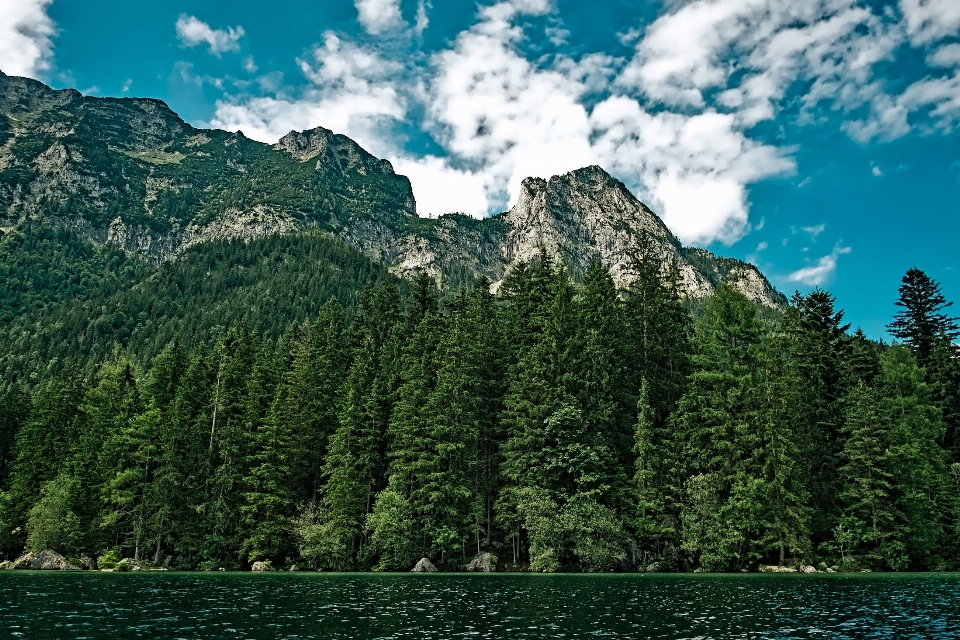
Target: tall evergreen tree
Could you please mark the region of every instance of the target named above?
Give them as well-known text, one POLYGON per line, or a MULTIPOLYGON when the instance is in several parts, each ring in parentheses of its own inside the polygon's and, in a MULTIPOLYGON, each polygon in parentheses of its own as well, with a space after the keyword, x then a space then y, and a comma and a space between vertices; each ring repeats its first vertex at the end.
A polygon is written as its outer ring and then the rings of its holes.
POLYGON ((330 568, 343 568, 370 560, 364 534, 367 514, 371 512, 375 497, 385 486, 384 462, 386 450, 386 433, 395 400, 399 377, 396 364, 399 359, 399 300, 396 290, 390 285, 383 285, 374 292, 368 292, 353 326, 353 344, 350 368, 340 395, 337 427, 331 437, 323 468, 324 483, 320 490, 319 523, 308 537, 312 547, 322 550, 314 554, 317 563, 330 568))
MULTIPOLYGON (((645 468, 644 490, 649 499, 656 495, 658 506, 655 511, 646 510, 637 522, 638 545, 645 559, 655 558, 666 567, 676 568, 680 543, 680 506, 683 501, 684 464, 683 443, 671 417, 686 387, 692 368, 691 318, 682 301, 682 288, 678 269, 674 263, 664 273, 662 257, 656 252, 651 238, 644 235, 631 263, 636 278, 625 294, 626 331, 621 344, 628 355, 625 381, 636 394, 647 385, 646 400, 637 405, 646 417, 644 427, 646 453, 637 452, 636 466, 645 468)), ((623 408, 626 415, 633 414, 632 408, 623 408)))
POLYGON ((892 479, 891 456, 889 446, 890 426, 879 405, 874 390, 861 382, 852 392, 844 429, 846 437, 841 459, 843 463, 839 470, 843 486, 841 497, 844 509, 838 525, 852 532, 855 548, 875 563, 883 559, 887 544, 893 535, 897 514, 891 498, 892 479))
POLYGON ((927 366, 933 353, 937 341, 942 338, 953 343, 960 335, 960 327, 957 323, 957 319, 949 316, 943 311, 953 304, 947 301, 941 292, 939 284, 919 269, 914 267, 908 270, 904 276, 899 291, 899 298, 895 303, 900 309, 888 327, 890 333, 904 341, 910 348, 921 366, 927 366))
POLYGON ((676 420, 685 444, 685 456, 687 461, 685 502, 682 508, 683 546, 692 564, 711 570, 739 569, 758 557, 757 542, 761 528, 762 487, 752 453, 757 446, 758 431, 756 423, 756 377, 760 369, 760 331, 755 308, 745 295, 722 283, 715 291, 697 328, 696 370, 690 377, 688 390, 679 403, 676 420))
POLYGON ((72 453, 80 435, 80 406, 85 390, 85 384, 76 363, 69 363, 65 370, 41 388, 34 398, 29 418, 16 436, 14 459, 9 481, 7 526, 19 533, 12 534, 11 544, 22 546, 25 541, 25 528, 28 512, 39 497, 42 483, 55 479, 62 465, 72 453))
POLYGON ((818 289, 806 296, 794 294, 782 324, 788 355, 788 369, 784 372, 792 381, 782 389, 787 395, 792 428, 799 449, 797 462, 804 462, 804 483, 810 493, 813 515, 811 525, 815 543, 828 539, 837 515, 835 497, 840 490, 837 471, 841 446, 840 433, 844 419, 844 402, 850 359, 850 341, 846 334, 850 326, 842 322, 844 312, 834 308, 835 300, 828 292, 818 289))

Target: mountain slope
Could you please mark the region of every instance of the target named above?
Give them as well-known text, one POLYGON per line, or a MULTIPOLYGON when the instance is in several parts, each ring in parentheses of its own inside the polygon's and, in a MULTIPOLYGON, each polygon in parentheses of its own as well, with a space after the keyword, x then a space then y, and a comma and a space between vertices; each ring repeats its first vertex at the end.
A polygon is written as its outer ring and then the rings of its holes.
POLYGON ((173 260, 192 247, 211 241, 285 235, 316 228, 329 231, 402 276, 424 271, 449 288, 482 276, 497 284, 513 266, 544 250, 558 257, 575 276, 583 273, 592 258, 599 257, 621 287, 632 281, 631 260, 645 236, 666 264, 676 261, 691 297, 707 296, 720 281, 728 281, 758 303, 776 308, 786 301, 751 264, 716 257, 704 250, 685 249, 654 213, 600 167, 588 167, 546 180, 531 177, 523 182, 521 196, 509 212, 480 221, 456 214, 428 220, 417 217, 409 180, 396 174, 388 161, 375 158, 350 139, 321 128, 288 134, 273 146, 249 140, 240 133, 195 129, 158 100, 85 97, 73 90, 55 91, 37 81, 0 75, 0 227, 8 228, 34 221, 75 229, 87 238, 144 256, 155 265, 173 260))

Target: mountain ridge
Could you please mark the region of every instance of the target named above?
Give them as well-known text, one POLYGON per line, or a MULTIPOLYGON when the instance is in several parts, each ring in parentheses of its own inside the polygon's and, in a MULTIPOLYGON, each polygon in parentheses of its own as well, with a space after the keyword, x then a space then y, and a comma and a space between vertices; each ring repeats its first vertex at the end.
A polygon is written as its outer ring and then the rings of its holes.
POLYGON ((408 178, 397 174, 388 160, 376 158, 351 139, 321 127, 287 134, 273 145, 256 142, 237 132, 193 128, 160 100, 140 98, 93 98, 71 89, 54 90, 34 80, 0 74, 0 227, 12 227, 31 220, 72 228, 91 240, 142 255, 155 264, 175 260, 191 247, 217 240, 252 239, 322 228, 404 277, 423 272, 447 288, 483 276, 492 282, 494 290, 513 266, 545 250, 558 258, 575 276, 584 272, 591 259, 599 258, 621 288, 632 283, 631 257, 645 235, 664 263, 677 262, 688 296, 701 299, 723 280, 765 306, 782 307, 786 300, 753 265, 717 256, 705 250, 683 247, 654 212, 634 197, 624 185, 598 166, 585 167, 559 176, 524 179, 518 201, 509 211, 480 221, 456 213, 425 219, 416 216, 416 201, 408 178))

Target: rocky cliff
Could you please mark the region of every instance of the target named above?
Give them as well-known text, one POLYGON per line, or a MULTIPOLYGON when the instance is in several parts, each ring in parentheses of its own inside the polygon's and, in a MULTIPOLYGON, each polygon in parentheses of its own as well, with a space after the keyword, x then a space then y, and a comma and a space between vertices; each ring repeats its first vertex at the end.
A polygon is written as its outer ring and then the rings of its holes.
POLYGON ((197 129, 184 122, 160 100, 92 98, 71 90, 56 91, 39 82, 0 74, 0 228, 38 221, 75 228, 94 241, 113 244, 158 263, 175 259, 187 249, 211 240, 260 237, 318 228, 327 230, 403 276, 423 271, 447 286, 484 276, 497 286, 511 267, 545 250, 560 259, 575 276, 584 272, 590 261, 598 256, 621 287, 632 282, 631 257, 645 236, 665 263, 678 263, 689 295, 706 296, 721 280, 730 282, 752 299, 769 306, 781 306, 786 301, 751 264, 717 257, 705 250, 684 248, 650 209, 600 167, 588 167, 546 180, 531 177, 523 182, 520 198, 510 211, 481 221, 455 214, 433 219, 418 218, 409 180, 395 173, 389 161, 375 158, 350 139, 321 128, 288 134, 273 146, 249 140, 241 133, 197 129))

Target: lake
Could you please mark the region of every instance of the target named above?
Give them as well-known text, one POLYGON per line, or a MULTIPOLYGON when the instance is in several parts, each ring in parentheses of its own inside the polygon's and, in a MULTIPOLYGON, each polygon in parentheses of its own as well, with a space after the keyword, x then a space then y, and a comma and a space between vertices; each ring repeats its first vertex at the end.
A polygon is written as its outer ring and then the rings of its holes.
POLYGON ((774 575, 695 575, 351 574, 56 573, 7 571, 0 573, 0 627, 7 636, 29 638, 413 638, 866 638, 960 638, 960 574, 774 575))

